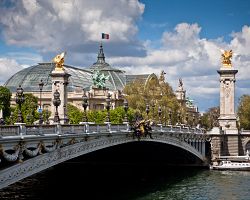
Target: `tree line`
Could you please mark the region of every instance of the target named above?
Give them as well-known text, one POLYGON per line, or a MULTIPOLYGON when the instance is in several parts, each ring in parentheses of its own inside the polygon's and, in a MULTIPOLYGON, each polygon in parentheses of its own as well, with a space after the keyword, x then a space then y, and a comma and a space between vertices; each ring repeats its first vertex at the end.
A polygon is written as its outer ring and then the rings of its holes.
MULTIPOLYGON (((110 110, 110 119, 111 123, 122 123, 127 114, 128 122, 133 122, 139 116, 145 119, 147 118, 163 124, 176 124, 180 121, 192 124, 191 116, 188 117, 187 107, 179 102, 178 101, 173 90, 168 83, 159 84, 159 82, 155 79, 150 80, 147 85, 146 83, 139 79, 127 85, 126 85, 123 91, 128 102, 129 108, 126 114, 125 111, 123 106, 118 107, 113 110, 110 110)), ((5 124, 13 124, 17 121, 18 106, 10 106, 11 94, 8 88, 0 85, 0 106, 5 124)), ((33 124, 34 122, 38 122, 39 118, 38 107, 38 98, 31 94, 25 94, 25 101, 22 105, 21 113, 22 113, 24 123, 28 124, 33 124)), ((250 130, 250 95, 242 95, 239 100, 239 103, 237 108, 238 128, 241 129, 246 129, 250 130)), ((196 119, 196 124, 200 123, 202 127, 209 131, 213 126, 218 126, 219 107, 211 107, 201 116, 200 120, 196 119)), ((70 124, 77 124, 82 121, 85 114, 82 110, 69 103, 67 106, 67 116, 70 124)), ((99 124, 106 122, 107 110, 88 110, 86 113, 88 120, 99 124)), ((46 122, 51 115, 50 111, 43 110, 42 113, 43 121, 46 122)))

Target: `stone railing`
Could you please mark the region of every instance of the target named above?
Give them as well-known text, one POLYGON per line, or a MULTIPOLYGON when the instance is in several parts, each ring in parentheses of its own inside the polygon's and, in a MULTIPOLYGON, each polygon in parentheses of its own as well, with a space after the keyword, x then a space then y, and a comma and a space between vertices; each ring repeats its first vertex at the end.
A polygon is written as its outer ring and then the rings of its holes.
POLYGON ((109 123, 105 124, 83 123, 81 124, 65 125, 65 124, 43 125, 28 125, 22 124, 10 126, 0 126, 0 138, 3 137, 11 137, 29 135, 44 135, 63 134, 70 134, 91 133, 100 133, 121 132, 128 131, 130 130, 128 124, 111 124, 109 123))
MULTIPOLYGON (((77 124, 69 125, 64 124, 44 125, 27 125, 23 124, 8 126, 0 126, 0 137, 11 137, 29 135, 42 135, 65 134, 69 134, 92 133, 117 133, 131 130, 129 124, 113 124, 109 123, 103 124, 95 124, 90 122, 88 123, 77 124)), ((152 132, 166 132, 181 133, 204 134, 206 129, 201 129, 188 127, 183 125, 175 126, 170 125, 164 126, 160 125, 152 126, 152 132)))

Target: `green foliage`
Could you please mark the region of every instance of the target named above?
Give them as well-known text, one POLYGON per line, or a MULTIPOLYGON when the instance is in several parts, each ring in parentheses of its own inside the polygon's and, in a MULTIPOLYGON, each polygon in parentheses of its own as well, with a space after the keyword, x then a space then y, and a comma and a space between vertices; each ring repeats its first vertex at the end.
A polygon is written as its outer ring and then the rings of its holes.
MULTIPOLYGON (((123 107, 122 106, 115 108, 116 109, 110 111, 110 116, 112 124, 113 123, 123 123, 125 118, 125 111, 123 107)), ((131 108, 129 108, 127 112, 127 117, 129 122, 132 122, 134 120, 135 110, 131 108)))
POLYGON ((94 111, 89 111, 87 112, 88 120, 88 121, 93 122, 95 122, 97 124, 101 124, 105 122, 107 114, 105 110, 101 110, 97 111, 93 110, 94 111))
POLYGON ((69 119, 69 123, 72 124, 79 124, 82 120, 83 116, 83 112, 75 106, 71 104, 67 104, 67 114, 69 119))
POLYGON ((11 111, 10 107, 11 93, 9 89, 3 86, 0 86, 0 109, 2 109, 3 113, 3 118, 5 119, 10 116, 11 111))
MULTIPOLYGON (((107 112, 106 110, 102 110, 94 111, 96 110, 92 110, 86 112, 88 119, 89 122, 93 122, 97 124, 103 124, 106 120, 107 116, 107 112)), ((71 124, 78 124, 82 121, 84 112, 83 112, 79 109, 71 104, 67 104, 68 116, 71 124)), ((110 110, 110 119, 111 123, 115 124, 116 123, 118 124, 123 122, 125 118, 125 112, 122 106, 120 107, 118 107, 113 110, 110 110)), ((134 119, 133 118, 135 112, 133 109, 129 108, 127 114, 128 119, 130 122, 134 119)))
MULTIPOLYGON (((162 114, 162 118, 163 122, 169 122, 169 109, 172 113, 172 122, 173 124, 177 122, 177 111, 180 110, 180 105, 172 89, 168 83, 159 84, 158 79, 154 78, 151 78, 146 85, 144 80, 139 79, 125 86, 124 91, 127 100, 131 109, 137 110, 141 113, 144 118, 148 117, 152 119, 158 120, 158 110, 161 106, 162 114), (146 106, 148 103, 150 110, 147 117, 146 110, 146 106)), ((185 112, 185 107, 181 109, 185 112)))
MULTIPOLYGON (((28 94, 24 94, 25 99, 24 103, 22 103, 21 107, 21 111, 23 119, 23 122, 27 124, 31 124, 38 120, 39 118, 39 114, 37 110, 38 106, 38 98, 33 95, 34 94, 30 94, 26 93, 28 94)), ((17 120, 18 113, 19 107, 17 104, 15 107, 11 108, 12 113, 11 119, 10 117, 6 120, 7 122, 7 124, 12 124, 16 122, 17 120)))
POLYGON ((240 97, 239 104, 237 112, 239 119, 239 124, 240 128, 241 128, 245 129, 250 130, 250 95, 243 95, 240 97))
POLYGON ((207 112, 203 114, 203 116, 201 118, 201 126, 207 130, 211 130, 213 127, 217 127, 219 126, 218 119, 220 115, 219 110, 220 110, 219 107, 212 107, 210 108, 209 108, 207 112))

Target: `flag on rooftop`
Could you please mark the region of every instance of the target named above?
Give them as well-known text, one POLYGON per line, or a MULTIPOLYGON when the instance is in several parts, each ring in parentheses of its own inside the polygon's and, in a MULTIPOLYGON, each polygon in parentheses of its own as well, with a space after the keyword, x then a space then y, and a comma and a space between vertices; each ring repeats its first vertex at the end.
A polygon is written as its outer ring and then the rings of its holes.
POLYGON ((109 39, 109 34, 103 33, 102 34, 102 39, 109 39))

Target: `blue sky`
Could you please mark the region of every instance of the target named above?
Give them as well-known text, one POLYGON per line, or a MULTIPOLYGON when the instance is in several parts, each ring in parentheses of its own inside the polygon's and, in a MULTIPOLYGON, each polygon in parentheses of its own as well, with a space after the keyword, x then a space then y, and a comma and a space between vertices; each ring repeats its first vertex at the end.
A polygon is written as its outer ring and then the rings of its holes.
POLYGON ((144 31, 139 31, 140 38, 145 39, 152 38, 154 41, 160 38, 163 31, 171 30, 178 24, 183 22, 190 23, 198 23, 202 27, 201 36, 206 38, 215 39, 219 37, 223 37, 227 42, 229 38, 231 33, 240 31, 243 25, 249 24, 250 12, 250 4, 249 0, 209 0, 211 1, 203 0, 158 0, 154 1, 150 0, 145 0, 141 1, 146 5, 142 20, 139 23, 139 29, 144 31))
POLYGON ((221 49, 233 49, 234 54, 232 62, 234 67, 239 70, 236 79, 236 103, 241 94, 250 94, 249 74, 250 70, 250 0, 212 0, 208 1, 202 0, 139 0, 65 0, 61 1, 43 0, 1 0, 0 5, 0 84, 4 83, 14 73, 26 67, 42 62, 48 62, 57 54, 63 51, 67 51, 66 64, 85 68, 95 62, 102 32, 110 33, 110 40, 102 40, 107 62, 114 67, 124 70, 129 74, 152 73, 159 75, 162 69, 166 72, 166 80, 176 90, 178 85, 178 78, 182 78, 188 96, 193 99, 198 106, 200 111, 205 111, 211 107, 219 105, 219 86, 217 70, 221 67, 220 59, 221 49))

